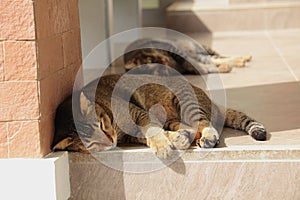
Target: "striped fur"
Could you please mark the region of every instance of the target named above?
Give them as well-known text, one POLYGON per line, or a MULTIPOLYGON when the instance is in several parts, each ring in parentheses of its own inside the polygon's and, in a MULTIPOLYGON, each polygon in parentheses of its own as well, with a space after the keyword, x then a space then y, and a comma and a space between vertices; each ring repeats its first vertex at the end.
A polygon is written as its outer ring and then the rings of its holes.
POLYGON ((264 126, 260 123, 253 119, 249 117, 245 114, 242 112, 237 111, 230 109, 229 108, 226 112, 226 116, 225 125, 232 128, 244 131, 255 139, 258 140, 266 140, 266 130, 264 126))
POLYGON ((216 145, 220 136, 217 126, 225 117, 225 125, 232 128, 243 130, 257 140, 266 140, 266 131, 263 125, 244 114, 244 113, 228 109, 225 116, 220 110, 209 98, 204 91, 196 87, 190 85, 187 80, 177 77, 171 77, 165 78, 165 84, 172 83, 171 86, 175 89, 174 93, 163 84, 153 84, 158 81, 158 77, 149 75, 129 75, 131 81, 122 84, 115 98, 119 100, 119 103, 128 103, 131 120, 142 128, 132 126, 127 120, 125 107, 119 108, 118 112, 113 115, 111 104, 112 93, 116 86, 122 75, 108 75, 96 80, 83 88, 81 92, 75 95, 75 113, 77 126, 75 130, 74 120, 70 108, 72 99, 69 98, 61 104, 57 111, 56 120, 56 132, 53 145, 53 150, 65 150, 87 152, 87 151, 94 152, 110 149, 121 143, 141 143, 149 146, 159 157, 164 158, 171 154, 173 149, 187 149, 193 141, 205 148, 211 148, 216 145), (131 89, 138 80, 146 81, 151 80, 152 84, 146 84, 140 87, 131 94, 131 89), (91 101, 93 94, 93 86, 97 86, 95 102, 91 101), (126 102, 125 95, 131 96, 130 101, 126 102), (161 105, 162 107, 156 107, 153 105, 161 105), (118 117, 119 121, 115 121, 118 117))
MULTIPOLYGON (((124 58, 125 68, 127 71, 138 67, 143 64, 148 64, 153 63, 166 65, 176 70, 182 74, 196 74, 219 73, 227 73, 231 71, 232 67, 244 67, 246 62, 251 61, 251 56, 242 56, 234 57, 221 55, 207 46, 201 45, 191 40, 160 39, 143 38, 145 39, 140 39, 133 42, 126 48, 124 58)), ((148 65, 148 69, 146 73, 152 72, 154 74, 170 74, 170 70, 163 68, 155 67, 155 65, 148 65)))

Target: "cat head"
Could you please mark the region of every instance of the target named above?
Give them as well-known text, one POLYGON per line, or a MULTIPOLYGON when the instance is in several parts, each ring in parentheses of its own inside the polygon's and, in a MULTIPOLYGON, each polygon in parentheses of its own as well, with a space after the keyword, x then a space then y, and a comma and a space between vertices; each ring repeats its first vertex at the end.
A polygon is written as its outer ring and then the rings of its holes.
POLYGON ((117 143, 117 136, 115 131, 112 125, 112 120, 110 117, 109 113, 107 113, 105 109, 94 102, 87 98, 82 91, 79 98, 79 112, 75 120, 76 125, 76 129, 79 137, 82 141, 87 150, 91 152, 96 152, 110 149, 115 147, 117 143))

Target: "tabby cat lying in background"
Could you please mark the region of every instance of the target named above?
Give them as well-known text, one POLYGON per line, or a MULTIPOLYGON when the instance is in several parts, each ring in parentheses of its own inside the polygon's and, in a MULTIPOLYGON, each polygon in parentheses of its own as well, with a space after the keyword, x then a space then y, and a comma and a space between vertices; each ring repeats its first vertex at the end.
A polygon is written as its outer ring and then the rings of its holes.
MULTIPOLYGON (((120 124, 127 126, 126 117, 121 117, 122 120, 117 123, 112 114, 111 96, 116 84, 122 75, 107 75, 90 83, 79 92, 74 94, 75 106, 79 112, 73 113, 76 117, 77 129, 75 127, 72 111, 72 97, 67 98, 59 107, 56 114, 56 129, 53 144, 53 150, 65 150, 83 152, 95 152, 112 149, 119 143, 138 143, 147 145, 161 158, 165 158, 171 154, 174 149, 187 149, 194 140, 202 148, 211 148, 215 146, 219 140, 220 134, 216 129, 216 125, 223 119, 225 119, 225 126, 244 131, 257 140, 266 140, 266 131, 263 125, 241 112, 230 109, 226 110, 225 114, 211 101, 204 91, 196 87, 190 85, 194 91, 199 105, 197 105, 188 99, 192 92, 186 88, 186 80, 175 77, 168 77, 168 81, 174 84, 177 89, 176 93, 181 94, 186 98, 183 104, 179 104, 179 100, 175 94, 165 87, 161 85, 155 84, 157 76, 145 75, 130 75, 133 82, 140 80, 146 81, 149 80, 154 84, 146 84, 136 90, 131 97, 129 104, 129 111, 134 123, 142 127, 143 130, 132 127, 127 127, 130 131, 130 135, 125 134, 120 128, 120 124), (163 125, 158 113, 154 121, 150 116, 149 110, 152 106, 157 104, 161 105, 165 108, 166 120, 163 125), (93 94, 95 97, 95 102, 91 101, 93 94), (95 95, 92 88, 97 88, 95 95), (97 118, 96 123, 90 119, 97 118), (180 126, 183 120, 183 126, 180 126), (96 113, 93 112, 94 107, 96 113), (198 126, 193 129, 191 127, 198 126)), ((121 85, 121 89, 117 94, 120 101, 125 101, 123 97, 130 94, 130 84, 121 85)), ((121 109, 117 111, 119 115, 124 115, 125 111, 121 109)))
MULTIPOLYGON (((126 48, 124 58, 125 68, 127 71, 135 68, 143 64, 156 63, 169 66, 170 67, 177 70, 180 74, 196 74, 219 73, 227 73, 231 71, 233 67, 244 67, 246 62, 251 61, 251 56, 236 56, 238 57, 220 55, 220 54, 206 46, 198 44, 189 40, 168 40, 144 38, 146 39, 140 39, 133 42, 126 48)), ((148 65, 148 74, 150 70, 155 74, 166 74, 168 73, 166 68, 153 68, 152 65, 148 65)))

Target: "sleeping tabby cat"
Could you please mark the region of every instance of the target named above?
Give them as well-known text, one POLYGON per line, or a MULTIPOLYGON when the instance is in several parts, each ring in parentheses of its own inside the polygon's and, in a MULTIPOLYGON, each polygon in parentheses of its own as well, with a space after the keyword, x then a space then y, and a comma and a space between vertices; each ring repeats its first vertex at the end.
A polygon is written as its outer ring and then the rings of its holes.
MULTIPOLYGON (((251 56, 240 56, 234 57, 221 55, 215 51, 203 45, 200 45, 190 40, 159 39, 143 38, 145 39, 140 39, 133 42, 126 48, 124 58, 125 68, 127 71, 135 68, 143 64, 156 63, 166 65, 176 70, 182 74, 192 74, 223 73, 227 73, 231 71, 233 67, 244 67, 246 62, 251 61, 251 56)), ((149 64, 147 73, 152 70, 154 74, 168 74, 167 68, 153 68, 149 64)))
MULTIPOLYGON (((146 84, 140 87, 132 94, 130 91, 130 84, 122 85, 116 97, 120 102, 125 101, 124 96, 129 95, 131 96, 129 103, 129 112, 134 123, 142 127, 130 126, 126 117, 113 116, 111 100, 112 94, 118 81, 123 75, 107 75, 90 83, 79 92, 74 94, 74 103, 75 113, 72 113, 72 97, 67 98, 57 109, 56 120, 56 131, 53 143, 53 150, 64 150, 84 152, 96 152, 110 149, 115 147, 120 143, 138 143, 147 145, 161 158, 165 158, 172 154, 173 149, 187 149, 194 140, 202 148, 211 148, 215 146, 219 140, 220 134, 215 127, 225 119, 225 126, 244 131, 257 140, 266 140, 266 131, 263 125, 245 114, 231 109, 227 109, 225 114, 211 101, 204 91, 196 87, 189 85, 186 80, 176 77, 168 77, 166 81, 173 84, 176 89, 175 93, 160 84, 155 84, 159 76, 143 75, 128 75, 133 84, 137 81, 145 81, 150 80, 153 84, 146 84), (151 111, 154 105, 160 105, 164 108, 165 120, 160 116, 160 112, 151 111), (191 87, 195 94, 197 103, 191 101, 192 92, 188 90, 187 86, 191 87), (126 134, 122 131, 124 126, 129 131, 130 135, 126 134), (177 95, 180 94, 184 97, 182 104, 177 95), (92 88, 97 88, 95 95, 92 88), (118 117, 119 121, 117 123, 115 117, 118 117), (75 128, 74 121, 76 121, 77 125, 75 128), (76 115, 76 120, 72 117, 76 115), (95 101, 92 100, 94 95, 95 101)), ((119 108, 117 115, 124 115, 126 112, 125 108, 119 108)))

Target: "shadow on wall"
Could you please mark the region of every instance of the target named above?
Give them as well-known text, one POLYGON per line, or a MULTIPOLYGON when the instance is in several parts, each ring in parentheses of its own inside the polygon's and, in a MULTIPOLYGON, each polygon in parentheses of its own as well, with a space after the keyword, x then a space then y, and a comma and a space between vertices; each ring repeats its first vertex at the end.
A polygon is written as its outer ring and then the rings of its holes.
POLYGON ((171 13, 170 12, 167 16, 166 14, 166 24, 168 28, 181 32, 192 33, 196 32, 199 33, 212 33, 212 32, 207 26, 204 22, 202 22, 200 18, 194 13, 185 13, 183 12, 178 18, 178 14, 174 15, 171 13))
POLYGON ((166 28, 166 20, 165 22, 166 10, 168 6, 169 6, 177 0, 162 0, 164 1, 159 1, 159 7, 157 8, 143 8, 142 13, 142 23, 143 27, 162 27, 166 28))
POLYGON ((200 18, 193 13, 188 13, 190 14, 179 16, 181 17, 176 17, 171 14, 166 15, 166 18, 167 28, 183 33, 186 33, 191 34, 196 33, 200 35, 200 36, 201 37, 196 39, 201 42, 201 44, 211 47, 213 38, 212 32, 207 26, 204 22, 202 22, 200 18))
MULTIPOLYGON (((196 33, 194 32, 206 34, 205 35, 205 41, 202 43, 208 46, 212 46, 212 32, 199 18, 196 14, 192 13, 190 13, 187 15, 184 14, 180 16, 180 18, 175 17, 170 13, 167 14, 166 11, 167 7, 169 6, 177 0, 163 0, 165 1, 160 1, 160 7, 155 9, 143 9, 142 15, 143 19, 143 27, 161 27, 170 29, 181 32, 182 33, 196 33), (185 15, 186 17, 183 16, 185 15)), ((200 37, 200 41, 202 42, 201 39, 200 37)))

